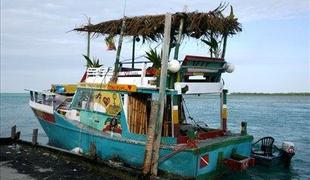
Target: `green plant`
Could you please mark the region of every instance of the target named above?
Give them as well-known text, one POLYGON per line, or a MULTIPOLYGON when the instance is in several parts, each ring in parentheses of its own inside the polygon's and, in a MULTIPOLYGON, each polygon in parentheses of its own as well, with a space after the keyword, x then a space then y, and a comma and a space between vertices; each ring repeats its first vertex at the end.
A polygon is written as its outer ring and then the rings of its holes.
POLYGON ((108 48, 108 50, 116 50, 116 48, 114 38, 113 36, 109 36, 105 38, 105 41, 108 48))
POLYGON ((213 57, 213 56, 217 58, 220 56, 220 50, 219 45, 220 43, 212 36, 210 36, 209 40, 202 39, 201 41, 208 45, 210 47, 209 52, 210 50, 210 56, 213 57))
POLYGON ((99 58, 93 58, 93 60, 92 60, 87 56, 83 54, 84 57, 86 61, 86 67, 89 68, 97 68, 102 66, 103 65, 99 63, 99 58))
POLYGON ((145 57, 153 63, 152 67, 158 69, 161 67, 161 59, 160 54, 158 54, 156 49, 150 49, 150 51, 148 52, 146 52, 146 56, 145 57))

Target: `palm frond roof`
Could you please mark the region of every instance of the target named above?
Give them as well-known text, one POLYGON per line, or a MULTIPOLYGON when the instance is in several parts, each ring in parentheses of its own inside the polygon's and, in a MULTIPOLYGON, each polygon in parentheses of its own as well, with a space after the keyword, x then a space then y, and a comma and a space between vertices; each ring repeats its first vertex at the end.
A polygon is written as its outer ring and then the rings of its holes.
MULTIPOLYGON (((182 34, 191 37, 198 39, 211 33, 214 35, 233 35, 241 31, 242 31, 241 24, 239 23, 237 18, 233 15, 232 8, 229 16, 224 16, 223 11, 226 7, 226 5, 221 4, 217 8, 213 10, 206 13, 200 12, 190 12, 186 13, 180 12, 172 14, 171 32, 175 34, 178 32, 181 19, 184 19, 184 24, 182 34)), ((159 15, 152 15, 129 17, 125 17, 125 36, 140 36, 146 39, 153 40, 161 39, 163 37, 164 29, 164 24, 165 14, 159 15)), ((81 27, 73 29, 76 31, 83 32, 91 32, 96 35, 115 36, 120 34, 123 18, 118 20, 112 20, 103 22, 96 24, 85 25, 81 27)))

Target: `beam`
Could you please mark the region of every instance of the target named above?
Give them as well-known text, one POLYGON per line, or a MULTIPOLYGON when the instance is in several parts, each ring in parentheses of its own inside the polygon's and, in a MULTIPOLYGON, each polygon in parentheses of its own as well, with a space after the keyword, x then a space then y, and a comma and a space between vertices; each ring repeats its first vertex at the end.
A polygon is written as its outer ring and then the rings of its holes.
POLYGON ((166 100, 166 90, 167 74, 167 70, 169 54, 170 37, 171 31, 171 14, 167 13, 165 16, 165 22, 164 37, 163 52, 161 66, 161 70, 159 96, 159 102, 157 116, 155 132, 154 146, 151 171, 151 175, 156 176, 157 176, 158 168, 158 164, 160 145, 162 130, 163 119, 165 102, 166 100))
POLYGON ((117 83, 117 79, 119 70, 119 64, 120 56, 122 45, 124 35, 125 27, 125 17, 124 17, 122 22, 121 31, 119 38, 117 51, 116 54, 116 58, 114 66, 114 72, 112 77, 110 81, 113 83, 117 83))

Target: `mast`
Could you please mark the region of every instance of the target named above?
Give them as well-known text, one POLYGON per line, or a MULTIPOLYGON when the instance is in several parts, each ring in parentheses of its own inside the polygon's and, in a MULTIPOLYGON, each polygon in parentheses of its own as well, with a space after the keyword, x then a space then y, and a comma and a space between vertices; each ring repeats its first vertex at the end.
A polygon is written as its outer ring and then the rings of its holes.
POLYGON ((114 66, 114 71, 112 79, 111 77, 111 82, 114 83, 118 82, 117 81, 117 78, 119 70, 119 64, 120 56, 122 45, 123 39, 125 28, 125 17, 124 15, 122 22, 121 30, 119 38, 117 50, 116 54, 116 58, 114 66))
POLYGON ((161 65, 160 87, 159 92, 159 100, 157 117, 155 131, 155 137, 153 149, 154 154, 153 154, 151 174, 154 176, 157 176, 159 155, 160 145, 162 130, 163 119, 165 102, 166 102, 166 90, 167 74, 167 70, 169 54, 170 37, 171 31, 171 14, 167 13, 165 16, 165 23, 164 36, 163 53, 161 65))
MULTIPOLYGON (((91 33, 92 32, 88 31, 87 36, 87 57, 90 57, 90 39, 91 33)), ((88 25, 91 25, 91 18, 90 17, 86 18, 88 19, 88 25)))
POLYGON ((135 46, 136 36, 133 36, 133 40, 132 49, 132 69, 134 69, 134 65, 135 55, 135 46))

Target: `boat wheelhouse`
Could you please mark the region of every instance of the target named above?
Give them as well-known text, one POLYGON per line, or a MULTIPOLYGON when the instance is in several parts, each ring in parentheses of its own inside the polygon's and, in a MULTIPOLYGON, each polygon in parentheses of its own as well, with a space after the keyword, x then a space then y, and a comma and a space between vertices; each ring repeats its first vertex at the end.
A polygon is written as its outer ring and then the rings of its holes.
POLYGON ((110 38, 119 35, 116 61, 114 69, 101 67, 93 68, 88 68, 81 83, 76 86, 72 85, 54 85, 49 93, 42 92, 41 100, 38 92, 30 91, 31 95, 30 105, 47 135, 51 144, 68 150, 77 149, 84 155, 95 155, 103 160, 118 159, 129 165, 142 169, 145 174, 157 175, 157 169, 187 178, 211 178, 221 174, 229 169, 236 170, 242 170, 254 165, 254 160, 250 156, 253 137, 245 132, 239 133, 233 133, 228 130, 227 123, 227 93, 221 75, 226 72, 232 72, 233 66, 225 61, 226 41, 229 36, 241 31, 240 25, 232 13, 227 17, 222 14, 224 7, 220 7, 207 13, 178 13, 171 15, 142 16, 129 18, 125 17, 119 20, 108 21, 94 25, 90 24, 74 30, 83 32, 106 35, 110 38), (220 118, 221 128, 202 127, 195 124, 189 124, 184 111, 183 97, 187 95, 199 95, 202 94, 219 94, 221 103, 220 118), (134 43, 138 37, 152 41, 165 40, 163 47, 163 54, 159 61, 160 67, 154 67, 155 61, 135 62, 134 54, 130 67, 125 67, 126 63, 119 62, 123 36, 132 36, 134 43), (178 60, 178 52, 182 36, 187 36, 200 39, 204 37, 214 42, 216 38, 221 38, 223 42, 222 55, 218 54, 219 49, 209 42, 211 57, 207 57, 188 55, 182 60, 178 60), (170 49, 174 48, 174 58, 168 62, 170 49), (164 63, 169 64, 166 73, 164 63), (164 36, 164 29, 169 36, 164 36), (159 146, 155 143, 159 138, 159 146), (138 68, 137 63, 143 64, 138 68))

